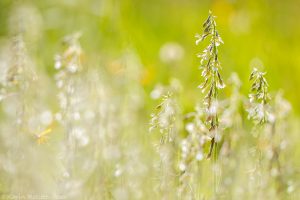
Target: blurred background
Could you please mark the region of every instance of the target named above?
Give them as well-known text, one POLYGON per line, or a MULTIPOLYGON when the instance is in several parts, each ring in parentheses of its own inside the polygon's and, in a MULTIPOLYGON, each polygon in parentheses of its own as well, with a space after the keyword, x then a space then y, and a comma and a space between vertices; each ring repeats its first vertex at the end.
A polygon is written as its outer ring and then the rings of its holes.
POLYGON ((50 76, 54 74, 53 57, 60 47, 60 42, 64 36, 78 31, 82 33, 81 43, 85 53, 85 65, 105 68, 113 74, 119 74, 117 63, 120 54, 128 49, 133 49, 140 60, 143 68, 140 78, 140 82, 148 95, 156 83, 167 83, 170 77, 174 77, 181 81, 187 98, 185 105, 189 108, 189 102, 199 98, 196 87, 201 81, 200 71, 198 70, 199 60, 196 55, 203 47, 195 45, 195 33, 201 33, 202 23, 206 18, 210 9, 217 17, 218 29, 224 42, 220 49, 220 58, 223 68, 223 76, 226 80, 232 71, 236 71, 243 81, 242 91, 246 94, 249 90, 248 76, 254 66, 268 71, 267 76, 272 91, 282 88, 285 92, 287 99, 291 101, 295 112, 299 114, 300 108, 298 93, 300 86, 300 64, 300 39, 300 28, 298 24, 300 17, 300 1, 296 0, 260 0, 254 1, 220 0, 211 1, 205 0, 154 0, 150 2, 143 0, 46 0, 40 1, 12 0, 0 0, 0 42, 13 32, 14 27, 18 25, 24 31, 27 47, 36 60, 38 69, 44 71, 50 76))
MULTIPOLYGON (((300 25, 300 0, 257 0, 253 1, 223 0, 51 0, 0 0, 0 185, 0 199, 8 199, 1 194, 21 194, 25 192, 35 194, 61 194, 67 199, 154 199, 173 199, 178 182, 177 178, 182 139, 190 135, 185 118, 204 97, 198 87, 203 81, 199 68, 200 60, 196 55, 204 49, 205 44, 195 45, 195 35, 202 32, 202 25, 211 10, 216 17, 217 28, 224 42, 219 49, 219 57, 222 67, 222 76, 226 84, 232 72, 237 72, 242 82, 241 91, 246 97, 250 89, 249 75, 254 66, 266 72, 272 96, 280 89, 292 106, 292 118, 283 122, 290 122, 287 129, 279 129, 277 141, 270 140, 268 145, 262 133, 262 142, 252 135, 256 130, 246 118, 246 113, 240 104, 235 105, 243 125, 226 131, 241 138, 233 148, 234 156, 220 161, 224 176, 223 193, 231 193, 227 199, 241 199, 240 195, 257 195, 256 183, 248 184, 253 177, 248 175, 250 171, 255 175, 261 175, 256 171, 256 162, 261 156, 255 147, 270 150, 272 142, 283 150, 280 159, 283 166, 284 190, 299 200, 300 171, 299 122, 300 102, 298 92, 300 88, 300 25), (148 134, 150 114, 158 110, 159 96, 169 88, 173 89, 180 105, 168 110, 179 122, 167 126, 174 134, 175 139, 163 147, 160 133, 148 134), (164 172, 160 162, 165 155, 169 164, 164 172), (160 188, 163 184, 164 188, 162 198, 160 188), (63 38, 74 33, 73 37, 63 38)), ((215 163, 208 159, 203 159, 200 172, 202 180, 195 179, 196 187, 208 196, 212 196, 212 175, 206 171, 215 170, 215 163)), ((249 199, 275 199, 276 194, 273 186, 276 181, 270 180, 268 193, 264 188, 261 198, 249 199)), ((220 94, 221 101, 232 94, 229 85, 220 94)), ((268 169, 263 178, 257 180, 268 180, 270 176, 268 169)), ((237 97, 243 103, 243 95, 237 97)))

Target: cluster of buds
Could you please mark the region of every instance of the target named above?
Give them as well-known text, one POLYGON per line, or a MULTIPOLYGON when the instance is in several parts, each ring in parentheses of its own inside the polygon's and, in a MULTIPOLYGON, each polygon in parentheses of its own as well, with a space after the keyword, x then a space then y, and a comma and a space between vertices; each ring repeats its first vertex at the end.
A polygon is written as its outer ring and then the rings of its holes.
POLYGON ((167 94, 163 96, 162 101, 156 108, 156 112, 152 114, 151 113, 150 131, 151 131, 157 127, 162 135, 161 140, 161 144, 168 142, 172 142, 174 139, 175 123, 177 111, 178 109, 177 104, 174 98, 172 93, 167 93, 167 94))
POLYGON ((250 81, 252 81, 251 92, 249 95, 250 104, 250 108, 248 110, 248 118, 252 119, 256 124, 263 124, 269 122, 273 123, 272 122, 276 119, 274 119, 274 115, 270 112, 271 108, 269 104, 270 98, 271 100, 270 95, 268 91, 269 86, 265 77, 266 73, 267 72, 261 72, 257 70, 259 69, 254 68, 250 76, 250 81))
POLYGON ((80 33, 76 33, 64 39, 63 43, 67 46, 66 49, 62 55, 56 55, 55 58, 55 69, 60 69, 64 67, 66 70, 66 72, 73 73, 75 73, 82 69, 81 62, 83 53, 79 42, 79 39, 81 35, 80 33))
POLYGON ((204 102, 204 106, 207 114, 206 118, 206 122, 209 130, 211 134, 211 147, 207 157, 210 157, 213 150, 216 139, 217 133, 217 129, 219 125, 218 112, 218 94, 219 90, 224 88, 225 85, 219 71, 220 71, 221 67, 220 62, 218 56, 218 46, 223 43, 223 42, 216 28, 215 15, 214 17, 210 11, 208 18, 203 25, 204 30, 202 35, 196 35, 197 39, 195 44, 197 45, 201 42, 210 37, 210 42, 208 46, 197 56, 201 58, 200 63, 200 69, 202 70, 202 74, 201 74, 204 79, 204 81, 199 87, 205 95, 204 102))

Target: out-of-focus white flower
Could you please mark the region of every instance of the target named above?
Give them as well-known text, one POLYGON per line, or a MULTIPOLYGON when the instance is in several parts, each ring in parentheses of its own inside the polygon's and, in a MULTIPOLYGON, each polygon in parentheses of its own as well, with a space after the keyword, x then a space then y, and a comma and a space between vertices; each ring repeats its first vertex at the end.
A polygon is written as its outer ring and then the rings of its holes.
POLYGON ((122 175, 123 171, 121 167, 118 165, 117 164, 116 169, 114 173, 114 176, 116 177, 120 177, 118 176, 122 175))
POLYGON ((196 156, 196 159, 199 161, 201 161, 204 157, 202 152, 198 152, 196 156))
POLYGON ((290 193, 292 193, 295 189, 294 184, 290 183, 288 184, 289 186, 287 188, 287 192, 290 193))
POLYGON ((69 172, 65 171, 63 174, 64 179, 65 178, 69 178, 70 176, 69 172))
POLYGON ((67 68, 69 71, 69 72, 73 73, 77 72, 78 68, 79 67, 75 64, 71 64, 67 66, 67 68))
POLYGON ((158 84, 160 85, 156 85, 154 89, 151 91, 150 95, 152 99, 157 99, 161 98, 161 96, 165 93, 165 89, 162 85, 158 84))
POLYGON ((74 114, 73 112, 73 119, 76 121, 80 120, 81 116, 79 112, 75 112, 74 114))
POLYGON ((55 120, 60 121, 62 120, 62 114, 60 113, 56 113, 55 116, 55 120))
POLYGON ((84 129, 80 127, 76 127, 74 128, 73 128, 71 133, 78 142, 80 146, 86 146, 89 142, 89 138, 88 138, 84 129))
POLYGON ((56 82, 56 86, 59 88, 62 88, 64 83, 64 81, 63 80, 59 80, 56 82))
POLYGON ((47 126, 51 124, 53 120, 53 116, 51 111, 47 110, 43 112, 42 112, 40 116, 40 120, 43 125, 47 126))
POLYGON ((179 166, 179 170, 181 171, 185 171, 186 169, 186 165, 184 163, 180 163, 179 166))
POLYGON ((183 58, 184 54, 184 50, 181 45, 175 42, 169 42, 162 45, 162 47, 160 49, 159 55, 162 62, 167 63, 175 62, 181 60, 183 58))
POLYGON ((58 70, 59 69, 62 67, 61 56, 60 55, 56 55, 54 59, 55 59, 55 63, 54 68, 58 70))
POLYGON ((67 99, 64 93, 60 92, 62 93, 60 93, 57 95, 59 100, 60 107, 63 109, 65 109, 67 106, 67 99))
POLYGON ((185 129, 190 133, 194 132, 195 130, 195 128, 194 123, 188 123, 187 125, 186 123, 185 129))

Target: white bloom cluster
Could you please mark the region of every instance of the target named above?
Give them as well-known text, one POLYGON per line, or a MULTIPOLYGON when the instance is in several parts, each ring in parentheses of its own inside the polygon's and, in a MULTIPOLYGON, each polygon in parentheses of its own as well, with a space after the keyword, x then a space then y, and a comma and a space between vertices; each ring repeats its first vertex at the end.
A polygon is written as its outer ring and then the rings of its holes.
POLYGON ((219 89, 224 89, 225 85, 223 81, 219 72, 220 68, 221 68, 218 56, 218 46, 223 42, 216 28, 215 16, 210 13, 208 19, 204 22, 203 26, 204 30, 202 35, 196 35, 197 38, 196 43, 197 45, 206 38, 210 36, 210 44, 204 49, 202 53, 198 54, 198 57, 201 58, 200 63, 200 69, 202 69, 202 74, 201 74, 205 81, 198 87, 204 92, 208 89, 208 93, 206 95, 206 104, 209 108, 211 98, 215 98, 217 95, 219 89))
POLYGON ((162 134, 161 143, 169 142, 173 141, 175 125, 176 116, 178 111, 177 103, 176 102, 172 95, 174 94, 170 93, 166 94, 168 95, 163 96, 162 103, 157 106, 156 108, 156 112, 152 114, 151 115, 151 119, 150 126, 151 124, 150 131, 151 131, 156 128, 158 128, 159 129, 161 134, 162 134))
POLYGON ((66 43, 67 47, 67 48, 62 55, 56 55, 54 59, 55 59, 55 61, 54 68, 58 70, 58 69, 65 68, 66 71, 70 73, 75 73, 80 70, 81 70, 82 66, 81 65, 82 54, 82 50, 79 42, 78 41, 81 35, 80 33, 76 33, 72 35, 65 38, 64 42, 66 43))
POLYGON ((202 53, 197 56, 201 58, 200 63, 200 68, 202 72, 201 76, 204 78, 204 82, 198 86, 201 89, 202 93, 206 93, 204 100, 204 106, 206 109, 207 119, 206 121, 209 127, 209 131, 215 132, 215 131, 219 125, 217 112, 218 108, 218 100, 217 98, 219 90, 224 88, 225 85, 219 71, 220 71, 221 67, 218 56, 218 46, 223 42, 216 28, 215 15, 214 17, 210 11, 208 18, 203 25, 204 30, 202 35, 196 35, 197 39, 195 44, 197 45, 208 37, 210 37, 210 42, 208 46, 204 49, 202 53))
POLYGON ((196 108, 196 112, 190 113, 189 113, 187 117, 189 118, 193 118, 193 121, 186 124, 185 128, 188 133, 187 137, 181 142, 181 160, 180 164, 182 165, 184 163, 185 165, 189 165, 189 163, 194 161, 195 160, 201 161, 204 157, 203 146, 206 142, 211 141, 211 136, 209 135, 209 131, 206 126, 202 119, 204 115, 204 111, 197 106, 196 108))
POLYGON ((202 161, 205 157, 204 149, 204 145, 211 141, 213 137, 209 136, 210 132, 207 128, 205 123, 203 121, 205 110, 200 108, 200 106, 197 106, 194 112, 187 114, 186 120, 190 121, 185 125, 185 129, 187 132, 187 136, 181 141, 180 146, 180 160, 178 166, 178 168, 181 172, 179 179, 180 184, 179 191, 179 196, 189 196, 190 192, 188 186, 190 185, 194 185, 193 178, 194 174, 197 173, 199 161, 202 161), (192 118, 192 121, 188 119, 192 118))
POLYGON ((250 76, 250 80, 252 81, 251 92, 249 95, 250 106, 248 110, 248 118, 253 119, 256 124, 263 124, 267 122, 273 122, 274 120, 273 113, 272 115, 270 104, 269 106, 270 95, 268 91, 269 86, 265 77, 266 72, 261 72, 257 70, 259 69, 254 68, 250 76))
POLYGON ((175 42, 166 42, 168 43, 163 44, 161 48, 160 49, 159 55, 162 62, 166 63, 170 63, 174 62, 179 61, 183 58, 184 54, 184 50, 182 46, 179 44, 175 42))

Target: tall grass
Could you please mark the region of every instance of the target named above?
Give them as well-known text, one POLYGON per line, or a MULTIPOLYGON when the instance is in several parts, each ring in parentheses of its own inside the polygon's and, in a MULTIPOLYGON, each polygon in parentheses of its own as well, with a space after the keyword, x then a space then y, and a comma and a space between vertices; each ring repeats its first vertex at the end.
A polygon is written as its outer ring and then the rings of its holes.
MULTIPOLYGON (((237 74, 233 72, 228 81, 228 96, 223 99, 218 98, 220 90, 224 88, 225 84, 219 72, 221 68, 218 53, 218 46, 223 42, 216 28, 215 16, 210 12, 208 17, 203 24, 203 35, 197 35, 196 45, 210 37, 208 46, 197 56, 201 58, 200 63, 201 75, 205 80, 199 87, 204 95, 195 107, 195 111, 175 118, 172 114, 171 121, 180 120, 185 128, 177 129, 178 134, 176 137, 179 145, 174 145, 173 148, 177 148, 177 159, 173 168, 168 171, 178 178, 170 177, 168 182, 177 185, 177 199, 238 199, 242 198, 259 199, 275 199, 290 198, 288 187, 288 175, 285 167, 288 163, 282 163, 282 154, 285 148, 279 144, 289 139, 285 136, 288 125, 288 113, 291 108, 289 103, 282 96, 282 91, 273 96, 269 92, 269 85, 266 79, 266 73, 254 68, 250 76, 252 83, 248 100, 240 91, 242 83, 237 74)), ((151 119, 164 119, 164 112, 159 112, 151 119)), ((169 130, 173 128, 173 123, 164 123, 164 130, 169 130)), ((168 95, 159 106, 164 105, 166 100, 171 101, 172 96, 168 95)))
MULTIPOLYGON (((36 9, 27 6, 17 8, 11 13, 10 34, 1 44, 0 55, 0 105, 0 199, 116 199, 121 200, 142 199, 297 199, 300 195, 298 166, 290 155, 296 148, 291 138, 295 136, 295 118, 290 115, 291 105, 285 98, 282 91, 270 92, 267 74, 255 68, 250 75, 251 87, 249 96, 242 93, 243 82, 234 71, 229 78, 221 76, 221 58, 218 49, 223 42, 217 29, 216 17, 210 12, 202 27, 203 33, 197 36, 196 45, 207 45, 199 55, 202 81, 197 92, 197 101, 194 106, 194 110, 186 110, 182 103, 187 96, 185 84, 173 77, 167 85, 158 84, 148 96, 142 83, 146 79, 140 57, 133 48, 124 49, 115 59, 100 59, 99 63, 89 62, 89 57, 80 41, 86 36, 78 32, 67 36, 58 42, 48 74, 43 70, 38 52, 34 43, 38 39, 41 26, 36 9), (34 21, 29 30, 21 19, 29 14, 34 21), (149 120, 147 105, 154 101, 159 101, 153 110, 149 120)), ((183 57, 182 48, 175 45, 179 54, 183 57)), ((177 60, 175 52, 171 57, 172 62, 177 60)), ((174 48, 174 43, 167 48, 174 48)), ((228 64, 222 63, 224 69, 228 64)))

